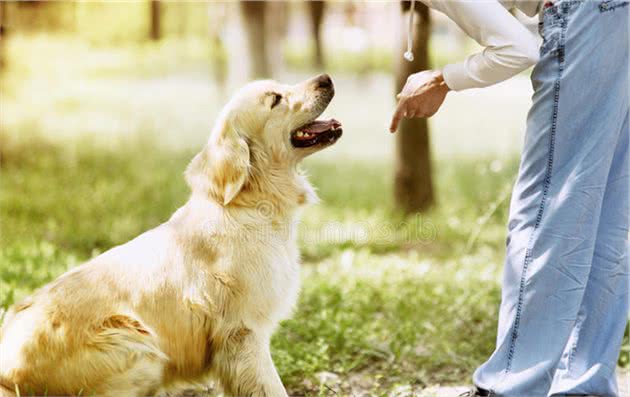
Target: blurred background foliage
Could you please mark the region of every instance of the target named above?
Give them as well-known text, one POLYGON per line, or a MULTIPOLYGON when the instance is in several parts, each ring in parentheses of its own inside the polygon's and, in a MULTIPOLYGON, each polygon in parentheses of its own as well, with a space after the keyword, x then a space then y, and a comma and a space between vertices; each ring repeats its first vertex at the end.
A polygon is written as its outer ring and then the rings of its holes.
MULTIPOLYGON (((411 395, 438 383, 467 383, 472 370, 493 351, 510 189, 515 178, 531 86, 526 74, 488 89, 451 94, 439 114, 430 120, 429 155, 433 203, 421 212, 407 211, 393 194, 396 170, 395 139, 386 131, 394 105, 395 79, 405 24, 399 2, 327 2, 316 32, 310 2, 267 2, 264 28, 266 75, 290 84, 325 70, 335 79, 337 95, 326 113, 344 122, 344 137, 332 148, 306 161, 303 167, 320 194, 323 202, 306 210, 300 228, 300 246, 304 260, 303 292, 293 319, 284 322, 273 339, 273 355, 291 395, 411 395)), ((188 191, 182 177, 186 164, 207 139, 213 120, 230 93, 256 75, 259 60, 248 45, 248 22, 243 5, 236 2, 3 2, 0 47, 0 306, 5 308, 68 269, 163 222, 187 199, 188 191)), ((478 47, 445 18, 432 13, 426 60, 437 67, 462 58, 478 47)), ((619 365, 630 365, 630 348, 626 337, 619 365)))

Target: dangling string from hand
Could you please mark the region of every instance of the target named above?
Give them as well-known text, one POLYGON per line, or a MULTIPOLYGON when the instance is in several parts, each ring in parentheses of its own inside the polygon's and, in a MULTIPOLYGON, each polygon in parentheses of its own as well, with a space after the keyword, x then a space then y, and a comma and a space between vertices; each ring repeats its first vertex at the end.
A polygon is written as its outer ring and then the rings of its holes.
POLYGON ((415 0, 411 0, 409 15, 408 33, 407 42, 407 50, 404 54, 404 58, 411 63, 414 59, 413 50, 413 38, 414 18, 415 10, 414 12, 415 0))

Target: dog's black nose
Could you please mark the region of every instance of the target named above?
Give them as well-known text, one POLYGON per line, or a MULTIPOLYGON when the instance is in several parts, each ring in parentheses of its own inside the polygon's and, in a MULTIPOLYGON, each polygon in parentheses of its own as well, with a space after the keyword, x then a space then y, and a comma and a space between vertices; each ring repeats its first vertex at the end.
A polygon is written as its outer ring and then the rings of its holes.
POLYGON ((323 74, 317 77, 316 78, 316 87, 319 89, 329 89, 333 87, 333 83, 332 80, 328 74, 323 74))

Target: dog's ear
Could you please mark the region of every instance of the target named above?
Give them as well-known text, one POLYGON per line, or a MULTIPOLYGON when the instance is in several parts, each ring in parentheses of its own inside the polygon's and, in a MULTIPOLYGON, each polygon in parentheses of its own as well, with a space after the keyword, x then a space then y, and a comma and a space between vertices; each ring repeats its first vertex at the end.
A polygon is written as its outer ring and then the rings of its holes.
POLYGON ((203 191, 225 206, 233 200, 241 190, 249 174, 250 158, 249 147, 246 140, 238 134, 230 122, 224 121, 212 135, 207 145, 192 161, 186 171, 186 180, 193 191, 203 191))

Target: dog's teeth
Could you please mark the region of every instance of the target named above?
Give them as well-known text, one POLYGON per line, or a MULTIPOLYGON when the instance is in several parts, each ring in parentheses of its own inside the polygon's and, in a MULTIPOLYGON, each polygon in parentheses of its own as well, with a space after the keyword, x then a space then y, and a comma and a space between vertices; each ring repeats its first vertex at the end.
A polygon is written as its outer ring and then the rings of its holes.
POLYGON ((303 136, 303 132, 302 131, 298 131, 296 134, 297 137, 301 137, 303 136))

